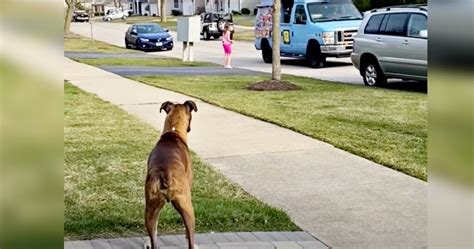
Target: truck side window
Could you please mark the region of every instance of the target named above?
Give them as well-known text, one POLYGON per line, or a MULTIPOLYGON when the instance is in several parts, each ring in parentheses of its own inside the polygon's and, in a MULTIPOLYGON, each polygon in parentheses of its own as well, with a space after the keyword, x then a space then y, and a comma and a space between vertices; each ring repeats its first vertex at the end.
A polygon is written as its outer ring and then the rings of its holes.
POLYGON ((307 18, 305 10, 304 5, 298 5, 297 7, 296 5, 294 20, 294 24, 306 24, 306 20, 307 18))
POLYGON ((287 8, 282 8, 283 10, 283 23, 290 23, 291 17, 291 15, 292 7, 285 7, 287 8))
POLYGON ((372 16, 368 22, 364 32, 366 34, 377 34, 378 32, 384 16, 383 14, 381 15, 376 15, 372 16))

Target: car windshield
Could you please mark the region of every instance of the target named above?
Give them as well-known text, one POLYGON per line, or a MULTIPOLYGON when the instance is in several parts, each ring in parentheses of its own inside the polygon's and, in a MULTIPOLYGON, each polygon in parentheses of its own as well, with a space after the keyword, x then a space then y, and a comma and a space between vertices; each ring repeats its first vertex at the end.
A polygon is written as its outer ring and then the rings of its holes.
POLYGON ((163 28, 161 26, 157 25, 138 25, 140 26, 136 26, 137 32, 137 33, 141 34, 156 33, 164 32, 163 28))
POLYGON ((351 1, 332 1, 330 2, 324 2, 310 3, 307 5, 310 18, 312 22, 338 21, 343 20, 361 20, 362 16, 358 9, 353 5, 351 1))

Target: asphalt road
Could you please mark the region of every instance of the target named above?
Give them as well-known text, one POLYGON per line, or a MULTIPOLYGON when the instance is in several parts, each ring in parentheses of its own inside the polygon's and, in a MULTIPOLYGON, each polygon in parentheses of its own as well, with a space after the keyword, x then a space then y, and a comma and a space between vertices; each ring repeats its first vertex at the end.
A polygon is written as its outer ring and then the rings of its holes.
MULTIPOLYGON (((308 77, 330 81, 357 84, 363 84, 362 79, 357 70, 352 64, 349 58, 343 58, 339 59, 333 58, 329 58, 326 68, 314 69, 305 66, 303 60, 289 59, 282 59, 282 73, 292 75, 308 77)), ((232 66, 267 73, 271 73, 271 64, 264 63, 261 57, 261 52, 256 50, 252 42, 236 41, 234 44, 233 51, 232 66)), ((122 47, 124 47, 124 35, 129 25, 122 23, 108 23, 107 22, 93 22, 93 35, 94 39, 122 47)), ((223 51, 221 43, 218 39, 214 41, 200 41, 195 44, 194 55, 195 60, 223 64, 223 51)), ((91 28, 89 23, 71 23, 71 31, 86 37, 90 37, 91 33, 91 28)), ((182 58, 182 43, 180 42, 175 42, 175 47, 172 51, 152 52, 149 54, 156 54, 162 56, 182 58)), ((176 41, 176 32, 171 33, 176 41)))

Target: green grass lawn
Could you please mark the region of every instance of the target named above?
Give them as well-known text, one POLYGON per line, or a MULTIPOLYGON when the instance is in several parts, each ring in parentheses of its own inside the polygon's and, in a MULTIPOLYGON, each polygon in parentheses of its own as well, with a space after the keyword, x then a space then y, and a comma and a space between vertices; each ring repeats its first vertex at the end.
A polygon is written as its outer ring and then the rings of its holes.
MULTIPOLYGON (((182 60, 175 58, 75 58, 76 61, 95 66, 103 65, 124 66, 141 66, 174 67, 188 66, 192 67, 215 66, 216 64, 208 62, 183 62, 182 60)), ((95 46, 92 48, 90 39, 81 36, 76 34, 73 34, 64 38, 64 51, 91 52, 114 53, 129 53, 133 52, 140 53, 140 51, 131 50, 119 47, 106 43, 95 41, 95 46)))
POLYGON ((183 62, 182 60, 174 58, 149 58, 151 59, 143 58, 98 58, 100 59, 93 58, 91 59, 75 59, 76 61, 87 64, 95 66, 102 65, 127 66, 139 66, 162 67, 181 67, 186 66, 193 67, 216 66, 216 64, 205 62, 183 62))
POLYGON ((254 30, 235 30, 233 37, 234 40, 243 41, 255 41, 255 34, 254 30))
MULTIPOLYGON (((143 188, 148 154, 156 143, 159 133, 151 127, 141 122, 121 109, 67 83, 64 86, 64 151, 65 155, 64 176, 65 220, 64 227, 65 239, 85 239, 99 237, 103 238, 108 237, 145 235, 143 218, 144 202, 143 188)), ((193 169, 194 173, 193 200, 197 219, 196 224, 197 232, 299 230, 284 212, 260 202, 229 181, 193 154, 193 169)), ((178 214, 167 204, 162 212, 159 227, 159 234, 183 233, 184 227, 178 214)))
POLYGON ((254 26, 255 16, 253 15, 233 15, 233 21, 235 25, 247 26, 252 27, 254 26))
POLYGON ((127 49, 112 45, 100 41, 94 40, 94 47, 92 44, 91 39, 72 33, 68 34, 70 35, 64 37, 64 51, 92 52, 113 53, 140 53, 140 51, 133 50, 127 49))
POLYGON ((244 88, 254 82, 265 80, 264 76, 198 76, 188 77, 166 76, 160 75, 159 77, 147 76, 136 77, 132 78, 151 85, 182 93, 199 98, 207 102, 294 130, 301 133, 327 142, 337 147, 413 176, 423 180, 427 180, 427 94, 342 84, 331 83, 302 77, 284 76, 284 78, 304 88, 300 91, 278 92, 261 92, 249 91, 244 88))

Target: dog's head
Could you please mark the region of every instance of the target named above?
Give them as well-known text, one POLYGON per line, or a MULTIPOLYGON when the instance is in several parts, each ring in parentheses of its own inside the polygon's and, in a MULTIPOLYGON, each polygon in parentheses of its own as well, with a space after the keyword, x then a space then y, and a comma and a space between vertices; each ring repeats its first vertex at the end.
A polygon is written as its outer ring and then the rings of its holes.
POLYGON ((197 107, 195 103, 191 100, 187 100, 182 104, 173 103, 169 101, 164 102, 160 108, 160 114, 163 109, 167 114, 165 125, 165 130, 170 129, 180 129, 184 128, 187 132, 191 132, 191 122, 192 116, 191 112, 193 111, 197 112, 197 107))

